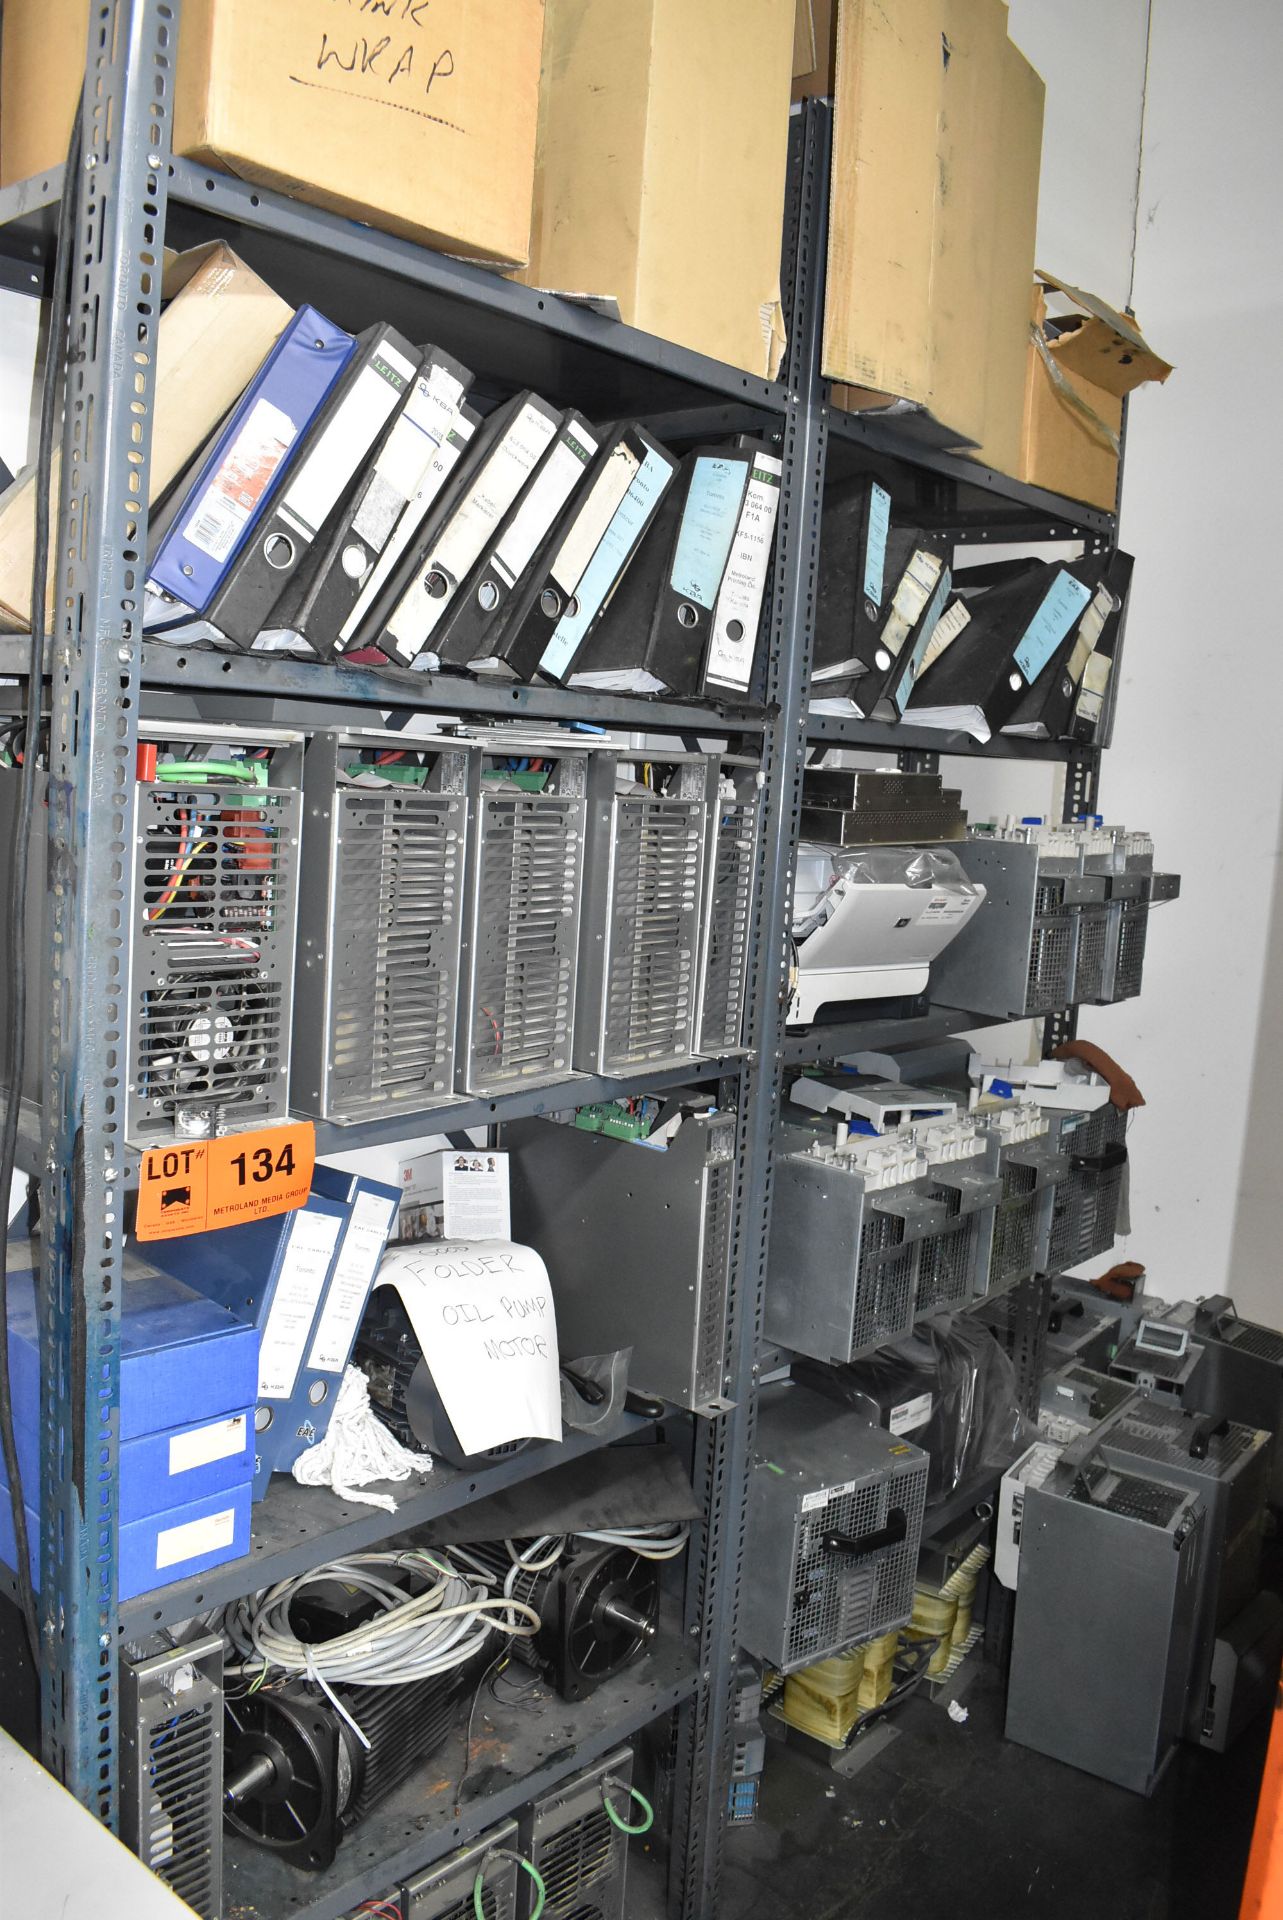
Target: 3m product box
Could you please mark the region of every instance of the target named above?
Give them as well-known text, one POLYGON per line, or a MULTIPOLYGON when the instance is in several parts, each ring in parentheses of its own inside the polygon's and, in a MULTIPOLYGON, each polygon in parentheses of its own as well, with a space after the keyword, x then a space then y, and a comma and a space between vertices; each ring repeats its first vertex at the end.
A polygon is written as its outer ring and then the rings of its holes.
MULTIPOLYGON (((174 153, 368 224, 461 255, 514 264, 525 261, 529 235, 543 17, 543 0, 382 0, 337 6, 316 0, 183 0, 177 62, 169 67, 174 153)), ((0 185, 45 172, 64 159, 85 65, 90 0, 5 0, 0 58, 0 185)))

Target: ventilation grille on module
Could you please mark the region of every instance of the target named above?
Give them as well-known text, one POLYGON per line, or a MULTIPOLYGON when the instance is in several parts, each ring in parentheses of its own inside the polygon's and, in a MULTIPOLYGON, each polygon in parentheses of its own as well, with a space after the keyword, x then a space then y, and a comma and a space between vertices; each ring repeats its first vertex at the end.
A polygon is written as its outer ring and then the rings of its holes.
POLYGON ((714 1053, 739 1047, 742 1039, 757 813, 756 805, 722 802, 714 844, 713 871, 709 881, 708 933, 704 959, 701 1009, 697 1045, 700 1052, 714 1053))
POLYGON ((686 1056, 691 1052, 699 922, 699 891, 704 812, 701 804, 658 796, 621 796, 616 803, 612 895, 608 908, 608 962, 605 995, 603 1070, 686 1056))
POLYGON ((394 1104, 423 1100, 452 1089, 461 886, 463 805, 448 794, 349 792, 341 797, 332 933, 332 979, 327 1110, 331 1118, 347 1119, 394 1104))
POLYGON ((584 803, 572 797, 535 793, 486 793, 482 797, 469 1045, 469 1085, 480 1092, 537 1077, 554 1077, 569 1070, 573 1016, 584 803))

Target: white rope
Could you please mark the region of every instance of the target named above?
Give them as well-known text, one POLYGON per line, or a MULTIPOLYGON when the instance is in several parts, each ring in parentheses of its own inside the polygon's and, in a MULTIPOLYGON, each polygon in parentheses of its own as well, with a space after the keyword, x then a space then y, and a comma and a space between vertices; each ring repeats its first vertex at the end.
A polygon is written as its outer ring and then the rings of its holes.
POLYGON ((406 1481, 413 1473, 429 1471, 432 1458, 406 1449, 376 1417, 370 1405, 367 1378, 359 1368, 348 1367, 341 1383, 327 1433, 315 1446, 307 1449, 293 1465, 293 1475, 300 1484, 328 1486, 342 1499, 396 1511, 396 1502, 389 1494, 360 1491, 374 1481, 406 1481))

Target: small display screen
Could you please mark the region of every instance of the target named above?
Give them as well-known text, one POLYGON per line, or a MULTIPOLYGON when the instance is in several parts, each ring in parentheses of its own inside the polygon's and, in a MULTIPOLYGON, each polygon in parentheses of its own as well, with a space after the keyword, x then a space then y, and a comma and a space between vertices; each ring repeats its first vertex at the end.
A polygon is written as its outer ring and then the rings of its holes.
POLYGON ((1163 1324, 1145 1321, 1141 1323, 1135 1338, 1135 1345, 1138 1350, 1174 1355, 1183 1355, 1187 1349, 1189 1336, 1186 1329, 1167 1326, 1163 1324))

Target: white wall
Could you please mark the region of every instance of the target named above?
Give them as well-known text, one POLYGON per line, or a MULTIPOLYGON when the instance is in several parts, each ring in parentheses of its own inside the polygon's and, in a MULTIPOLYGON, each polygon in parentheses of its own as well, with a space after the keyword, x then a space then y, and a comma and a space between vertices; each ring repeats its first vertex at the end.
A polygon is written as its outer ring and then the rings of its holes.
POLYGON ((1012 34, 1043 73, 1048 89, 1039 232, 1040 263, 1116 301, 1128 291, 1150 339, 1177 367, 1166 387, 1143 389, 1131 402, 1121 540, 1138 558, 1113 749, 1105 759, 1101 801, 1108 816, 1153 828, 1162 860, 1183 873, 1183 899, 1154 918, 1143 997, 1122 1007, 1084 1012, 1080 1031, 1113 1051, 1136 1076, 1150 1103, 1131 1130, 1133 1234, 1126 1251, 1147 1264, 1151 1287, 1173 1298, 1229 1290, 1243 1310, 1283 1324, 1283 1185, 1276 1159, 1283 1128, 1283 901, 1276 886, 1283 776, 1276 717, 1283 709, 1283 654, 1269 581, 1280 524, 1277 342, 1283 331, 1283 276, 1276 195, 1283 154, 1275 87, 1283 66, 1283 10, 1272 0, 1209 9, 1202 0, 1012 0, 1012 34), (1121 253, 1136 175, 1130 160, 1144 102, 1134 276, 1121 253))

